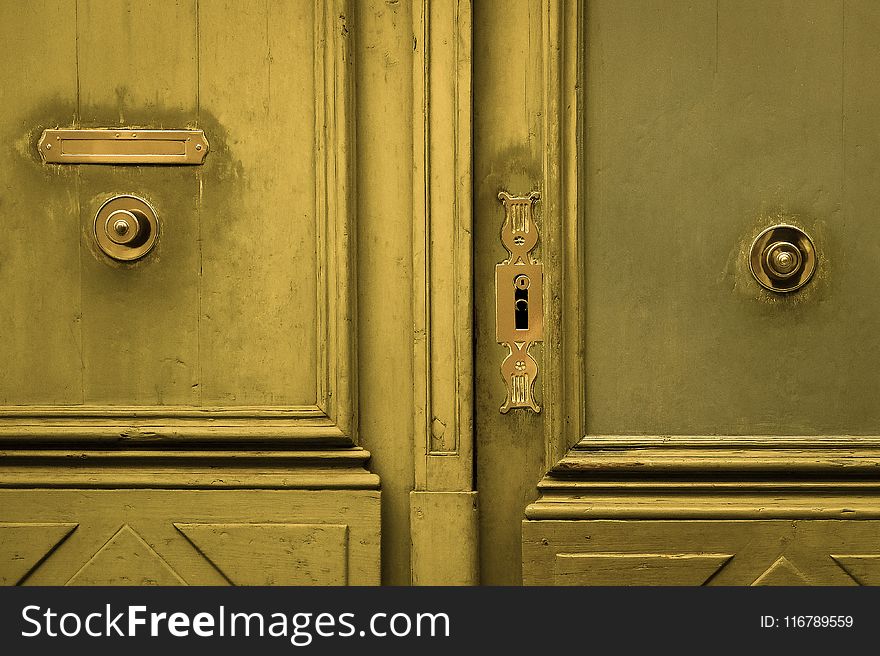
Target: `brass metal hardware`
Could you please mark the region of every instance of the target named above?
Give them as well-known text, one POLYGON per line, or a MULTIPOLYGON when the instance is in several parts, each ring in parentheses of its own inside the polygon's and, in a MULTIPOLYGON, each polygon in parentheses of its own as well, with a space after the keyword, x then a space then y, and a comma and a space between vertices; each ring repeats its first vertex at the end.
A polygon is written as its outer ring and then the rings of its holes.
POLYGON ((818 262, 816 251, 813 242, 803 230, 792 225, 780 224, 766 229, 757 236, 752 245, 749 257, 749 267, 757 282, 767 289, 776 292, 790 292, 799 289, 809 281, 814 273, 818 262))
POLYGON ((101 250, 111 258, 121 261, 130 261, 138 259, 147 254, 154 246, 158 237, 159 227, 158 217, 148 202, 138 197, 127 195, 119 195, 108 200, 101 206, 96 215, 94 226, 95 237, 101 250))
POLYGON ((534 219, 534 205, 541 198, 537 191, 523 197, 516 197, 502 191, 498 196, 505 209, 505 218, 501 231, 501 240, 510 256, 503 262, 496 265, 496 340, 507 347, 509 352, 502 363, 501 371, 507 390, 507 397, 500 410, 505 414, 512 408, 527 408, 539 413, 541 411, 534 398, 534 386, 538 371, 538 364, 528 351, 534 343, 543 340, 543 265, 535 261, 531 252, 537 244, 539 237, 534 219))
POLYGON ((37 146, 44 163, 71 164, 150 164, 173 165, 197 165, 202 164, 208 151, 208 143, 202 130, 97 129, 48 129, 43 132, 37 146))

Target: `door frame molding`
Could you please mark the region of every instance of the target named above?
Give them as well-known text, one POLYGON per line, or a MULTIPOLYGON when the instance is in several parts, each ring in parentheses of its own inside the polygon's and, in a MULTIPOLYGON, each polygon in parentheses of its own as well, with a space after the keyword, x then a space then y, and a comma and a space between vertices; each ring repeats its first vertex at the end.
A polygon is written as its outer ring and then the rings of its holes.
POLYGON ((477 493, 474 489, 474 438, 473 415, 474 368, 473 326, 472 89, 472 0, 441 2, 422 0, 413 4, 413 299, 413 362, 414 490, 410 493, 411 581, 413 585, 474 585, 479 583, 477 493))
POLYGON ((581 0, 542 0, 542 125, 544 134, 542 214, 543 218, 541 254, 545 269, 544 300, 545 315, 544 362, 542 367, 545 453, 545 469, 549 469, 563 457, 576 440, 585 434, 584 385, 582 369, 584 324, 582 290, 582 266, 584 251, 580 230, 583 207, 583 185, 579 184, 583 162, 583 94, 579 84, 583 67, 583 10, 581 0))
POLYGON ((422 0, 414 6, 413 115, 413 329, 415 460, 415 490, 470 491, 473 483, 473 305, 471 79, 471 0, 436 3, 422 0))

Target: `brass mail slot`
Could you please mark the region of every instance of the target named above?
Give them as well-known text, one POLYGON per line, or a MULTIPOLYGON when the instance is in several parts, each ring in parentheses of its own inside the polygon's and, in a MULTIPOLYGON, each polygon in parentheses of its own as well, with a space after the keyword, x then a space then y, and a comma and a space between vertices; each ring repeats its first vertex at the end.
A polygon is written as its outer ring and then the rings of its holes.
POLYGON ((208 151, 208 143, 202 130, 99 129, 48 129, 43 132, 37 146, 44 163, 69 164, 138 164, 187 165, 201 165, 208 151))

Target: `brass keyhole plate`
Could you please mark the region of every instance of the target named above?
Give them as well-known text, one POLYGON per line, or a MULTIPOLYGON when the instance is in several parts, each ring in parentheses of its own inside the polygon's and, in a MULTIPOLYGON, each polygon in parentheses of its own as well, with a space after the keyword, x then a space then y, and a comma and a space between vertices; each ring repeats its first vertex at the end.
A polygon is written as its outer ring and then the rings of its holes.
POLYGON ((543 340, 543 265, 536 260, 532 250, 536 247, 539 237, 533 209, 540 198, 538 191, 524 196, 513 196, 503 191, 497 196, 506 210, 501 232, 501 242, 510 254, 506 260, 496 265, 496 340, 507 347, 508 352, 501 365, 501 374, 507 388, 507 398, 499 410, 504 414, 515 408, 528 409, 534 412, 541 412, 535 396, 535 385, 539 364, 529 352, 534 344, 543 340))
POLYGON ((146 200, 132 195, 120 195, 107 200, 97 212, 94 224, 94 233, 98 245, 105 254, 118 261, 132 261, 143 257, 153 248, 157 240, 159 231, 159 222, 156 212, 146 200))
POLYGON ((757 236, 752 245, 749 256, 749 266, 752 274, 761 286, 773 292, 782 293, 792 292, 804 286, 812 277, 819 262, 814 245, 810 237, 801 229, 793 225, 781 224, 766 229, 757 236))

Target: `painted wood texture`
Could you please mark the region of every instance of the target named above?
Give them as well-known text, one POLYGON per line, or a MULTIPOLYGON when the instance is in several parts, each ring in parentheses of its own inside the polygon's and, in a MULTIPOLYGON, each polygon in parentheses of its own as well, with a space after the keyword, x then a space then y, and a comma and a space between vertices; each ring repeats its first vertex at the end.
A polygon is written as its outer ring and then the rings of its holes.
POLYGON ((40 585, 227 585, 310 585, 331 584, 374 585, 379 583, 379 495, 378 491, 224 490, 4 490, 0 490, 0 505, 3 509, 0 529, 0 581, 9 584, 40 585), (11 550, 19 557, 7 558, 11 550))
MULTIPOLYGON (((85 405, 197 405, 199 401, 199 173, 196 167, 73 166, 78 180, 80 239, 64 246, 77 252, 81 269, 82 398, 85 405), (160 222, 159 241, 150 256, 134 265, 117 266, 98 250, 93 234, 96 211, 104 201, 122 192, 144 197, 156 208, 160 222)), ((193 0, 169 6, 159 0, 144 2, 117 2, 113 0, 77 0, 77 48, 67 56, 76 62, 79 93, 77 127, 143 126, 182 127, 198 123, 199 66, 197 57, 196 4, 193 0), (137 47, 144 34, 156 35, 159 41, 149 48, 137 47), (107 43, 117 43, 124 56, 107 57, 107 43)), ((39 374, 50 379, 55 374, 50 370, 39 374)), ((75 217, 58 217, 62 221, 76 221, 75 217)))
POLYGON ((76 35, 75 4, 61 0, 41 0, 30 3, 0 3, 0 37, 10 55, 0 61, 4 83, 0 92, 0 177, 2 229, 5 236, 0 242, 0 274, 5 282, 0 287, 0 334, 4 335, 0 349, 0 404, 31 403, 73 404, 82 402, 81 320, 82 316, 79 251, 79 200, 75 170, 42 166, 34 146, 43 128, 74 121, 77 110, 77 78, 75 52, 76 35), (49 15, 58 24, 52 38, 34 49, 32 36, 41 32, 49 15))
POLYGON ((524 522, 524 583, 530 585, 880 585, 878 521, 747 520, 742 521, 544 521, 524 522))
POLYGON ((60 543, 64 541, 78 525, 74 523, 2 522, 0 526, 0 585, 16 585, 26 579, 60 543))
POLYGON ((413 314, 413 260, 411 236, 413 221, 413 134, 409 126, 413 119, 412 25, 414 3, 379 0, 357 0, 355 53, 357 149, 357 186, 356 203, 358 256, 357 299, 358 339, 359 409, 358 422, 360 443, 372 452, 371 468, 382 477, 383 519, 383 583, 405 585, 410 583, 410 493, 414 486, 414 417, 410 407, 416 383, 414 377, 412 320, 413 314))
POLYGON ((557 553, 554 565, 554 585, 645 585, 649 586, 664 585, 703 585, 732 558, 733 554, 693 553, 557 553))
POLYGON ((0 442, 0 582, 7 584, 136 585, 218 584, 259 585, 378 584, 380 571, 379 478, 365 467, 370 454, 356 445, 354 270, 353 161, 351 14, 345 0, 272 0, 262 3, 209 0, 60 0, 0 6, 0 32, 12 55, 0 63, 5 84, 1 103, 0 198, 0 332, 0 442), (212 148, 203 167, 40 165, 32 149, 43 127, 201 127, 212 148), (108 197, 122 193, 144 196, 157 208, 161 224, 158 245, 146 259, 129 265, 111 262, 95 248, 92 232, 95 210, 108 197), (24 39, 61 20, 43 49, 24 39))
MULTIPOLYGON (((507 350, 495 342, 494 266, 508 255, 499 238, 504 212, 497 194, 503 190, 520 195, 542 188, 545 137, 542 127, 543 96, 542 75, 542 31, 544 2, 534 0, 507 3, 479 2, 474 4, 473 24, 474 134, 474 274, 475 390, 474 394, 476 473, 481 499, 480 534, 481 574, 483 583, 510 585, 520 583, 521 535, 519 525, 525 505, 536 496, 535 485, 544 470, 544 415, 515 411, 502 416, 498 410, 506 395, 498 367, 507 350)), ((536 207, 539 232, 544 228, 543 206, 539 202, 536 207)), ((538 345, 530 352, 541 363, 544 349, 538 345)), ((544 393, 538 393, 539 404, 544 393)))
POLYGON ((175 523, 175 528, 184 535, 203 556, 210 561, 232 585, 344 585, 348 583, 348 526, 339 524, 274 523, 175 523))
POLYGON ((880 54, 874 36, 880 24, 880 5, 866 0, 783 2, 725 0, 696 2, 623 2, 600 0, 586 3, 586 197, 584 244, 586 410, 590 433, 782 435, 877 434, 880 420, 878 364, 880 348, 870 329, 880 318, 880 304, 870 288, 880 272, 874 246, 877 236, 875 179, 880 158, 880 144, 870 115, 880 92, 880 54), (764 291, 751 278, 744 255, 757 231, 785 220, 802 225, 813 237, 821 258, 816 277, 800 292, 785 297, 764 291))
POLYGON ((322 19, 310 2, 249 3, 212 1, 199 3, 199 109, 217 124, 217 157, 204 168, 201 208, 201 297, 202 401, 210 405, 244 404, 293 405, 316 404, 317 355, 316 339, 319 217, 316 207, 315 107, 316 99, 315 67, 321 56, 315 27, 322 19))
POLYGON ((410 496, 411 512, 412 549, 412 585, 476 585, 480 583, 478 555, 479 535, 479 513, 477 492, 413 491, 410 496))
MULTIPOLYGON (((477 339, 476 427, 480 489, 487 511, 482 524, 484 581, 514 581, 503 564, 517 556, 509 523, 534 494, 529 480, 544 468, 537 502, 527 505, 525 529, 549 519, 568 520, 573 532, 593 519, 876 518, 875 456, 874 347, 861 351, 876 303, 863 302, 849 260, 869 244, 872 186, 862 181, 880 159, 863 117, 875 94, 876 46, 864 36, 880 18, 873 2, 792 3, 523 2, 499 8, 475 7, 475 89, 476 325, 490 321, 492 293, 488 268, 497 258, 496 226, 490 223, 493 187, 543 185, 542 250, 548 277, 548 338, 541 353, 546 416, 500 418, 492 406, 496 391, 494 345, 477 339), (758 289, 742 265, 742 254, 761 223, 782 217, 801 223, 821 239, 826 268, 807 295, 775 301, 758 289), (796 361, 751 384, 781 353, 796 361), (714 254, 691 264, 693 252, 714 254), (825 43, 821 55, 806 44, 825 43), (645 437, 617 437, 628 430, 645 437), (815 376, 814 352, 823 375, 815 376)), ((560 563, 602 562, 608 572, 634 561, 612 556, 631 549, 623 534, 598 561, 565 555, 560 563)), ((793 581, 794 559, 769 559, 763 581, 793 581)), ((645 558, 707 554, 699 544, 661 553, 643 549, 645 558)), ((536 561, 524 558, 525 578, 536 561)), ((645 560, 647 572, 660 560, 645 560)))
POLYGON ((411 553, 411 582, 416 585, 465 585, 478 583, 478 510, 473 471, 473 419, 472 216, 471 75, 472 9, 470 0, 458 0, 446 3, 420 2, 414 5, 413 109, 414 209, 413 237, 414 447, 414 490, 410 495, 411 553), (443 538, 450 530, 457 538, 453 540, 443 538))
MULTIPOLYGON (((37 439, 68 433, 111 410, 164 409, 165 420, 186 415, 185 408, 239 409, 242 419, 273 409, 281 421, 276 437, 313 436, 350 440, 354 431, 353 250, 349 209, 352 165, 348 39, 344 1, 201 2, 63 0, 28 4, 26 11, 6 5, 3 26, 15 55, 0 64, 16 100, 4 103, 0 120, 8 148, 1 154, 6 188, 19 190, 0 209, 4 227, 15 239, 4 240, 2 303, 4 373, 0 378, 0 411, 22 418, 10 431, 37 439), (211 149, 204 167, 38 166, 31 147, 43 126, 116 126, 205 128, 211 149), (97 250, 91 233, 95 212, 103 201, 119 192, 144 196, 157 208, 161 225, 158 245, 146 259, 132 264, 114 263, 97 250), (53 33, 50 48, 33 48, 20 38, 41 22, 63 17, 64 29, 53 33), (107 57, 107 43, 125 56, 107 57), (149 34, 150 48, 138 45, 149 34)), ((158 422, 154 426, 157 436, 179 437, 180 427, 199 422, 158 422)), ((222 421, 198 425, 223 427, 222 421)))
POLYGON ((473 414, 470 400, 473 395, 471 145, 471 2, 467 0, 444 3, 421 2, 416 4, 414 17, 415 47, 413 66, 414 109, 413 114, 414 187, 413 264, 414 360, 416 384, 414 398, 416 434, 415 455, 415 489, 438 491, 469 491, 473 480, 473 414))
POLYGON ((6 181, 32 199, 29 210, 5 203, 2 223, 31 254, 9 250, 3 261, 7 281, 2 292, 9 364, 0 383, 0 399, 8 405, 315 407, 325 403, 329 391, 345 397, 326 376, 336 365, 348 326, 337 326, 336 308, 348 303, 346 271, 336 272, 338 249, 348 247, 337 237, 336 214, 326 209, 326 157, 338 158, 335 147, 318 146, 337 117, 333 107, 347 92, 330 60, 342 33, 333 8, 322 2, 118 2, 106 0, 62 0, 52 3, 29 3, 26 11, 7 5, 3 25, 18 56, 4 59, 3 74, 16 101, 4 103, 4 142, 18 147, 4 150, 3 175, 32 179, 6 181), (96 126, 203 127, 212 146, 203 167, 35 166, 30 141, 45 125, 96 126), (129 265, 114 264, 96 250, 90 232, 96 209, 106 198, 119 193, 140 194, 156 206, 161 224, 159 245, 145 260, 129 265), (14 47, 21 34, 34 33, 33 24, 66 16, 48 48, 14 47), (342 95, 325 97, 325 75, 342 95), (149 35, 150 48, 138 47, 143 35, 149 35), (117 56, 107 57, 106 44, 113 43, 117 56), (42 381, 38 388, 25 383, 36 375, 42 381))

